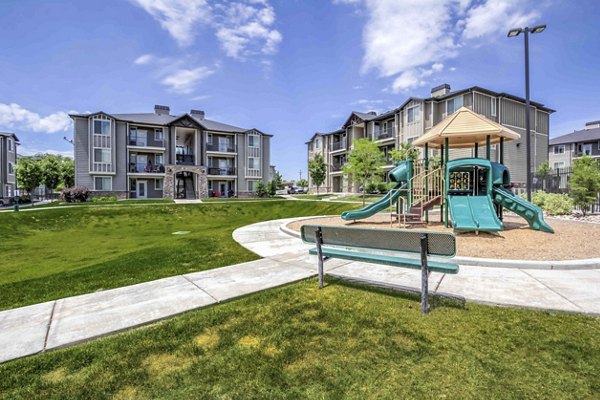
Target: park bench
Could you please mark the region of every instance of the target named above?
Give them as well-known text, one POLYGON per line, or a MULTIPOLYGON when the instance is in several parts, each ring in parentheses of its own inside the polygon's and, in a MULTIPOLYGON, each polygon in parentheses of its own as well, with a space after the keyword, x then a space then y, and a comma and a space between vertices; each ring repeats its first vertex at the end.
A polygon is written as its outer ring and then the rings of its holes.
POLYGON ((315 248, 310 248, 309 253, 318 257, 318 267, 319 287, 323 289, 324 272, 323 265, 324 261, 334 258, 422 270, 421 295, 423 313, 427 313, 428 307, 428 277, 430 271, 456 275, 460 269, 456 263, 428 260, 428 256, 453 257, 456 253, 456 238, 454 234, 442 232, 429 232, 414 230, 390 229, 374 229, 338 226, 327 226, 303 225, 301 231, 302 240, 306 243, 315 244, 315 248), (410 257, 410 254, 420 254, 420 258, 410 257))

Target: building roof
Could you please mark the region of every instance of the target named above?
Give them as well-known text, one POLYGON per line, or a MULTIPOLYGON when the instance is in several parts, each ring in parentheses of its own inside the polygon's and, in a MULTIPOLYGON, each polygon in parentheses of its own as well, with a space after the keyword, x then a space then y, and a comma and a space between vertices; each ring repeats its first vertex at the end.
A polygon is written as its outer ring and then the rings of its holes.
POLYGON ((434 148, 441 147, 448 138, 448 148, 473 148, 475 143, 485 146, 488 135, 492 144, 499 143, 502 137, 506 141, 519 139, 520 135, 512 130, 473 111, 465 107, 461 107, 459 110, 447 117, 422 136, 415 140, 414 145, 419 146, 427 145, 434 148))
POLYGON ((600 140, 600 128, 594 128, 590 129, 585 129, 577 131, 564 135, 554 138, 550 139, 549 145, 555 145, 560 144, 575 143, 592 141, 596 141, 600 140))
POLYGON ((0 136, 9 137, 13 137, 18 144, 19 140, 15 133, 7 132, 0 132, 0 136))
MULTIPOLYGON (((86 118, 93 115, 100 114, 104 114, 117 120, 134 123, 156 125, 168 125, 174 121, 186 116, 194 120, 205 129, 208 130, 225 132, 242 133, 247 132, 249 129, 239 127, 212 120, 204 118, 204 119, 197 118, 194 114, 190 114, 186 113, 181 115, 176 116, 168 114, 144 113, 109 114, 102 111, 98 111, 100 112, 81 114, 69 114, 72 118, 77 117, 82 117, 86 118)), ((271 135, 264 134, 268 136, 273 136, 271 135)))

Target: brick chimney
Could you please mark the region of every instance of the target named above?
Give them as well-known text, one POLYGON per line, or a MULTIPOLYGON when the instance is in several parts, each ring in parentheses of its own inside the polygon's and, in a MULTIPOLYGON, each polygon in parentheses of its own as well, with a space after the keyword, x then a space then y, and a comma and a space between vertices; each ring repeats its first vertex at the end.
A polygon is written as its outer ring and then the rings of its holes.
POLYGON ((154 109, 155 114, 160 115, 169 115, 170 111, 170 107, 168 106, 160 105, 156 105, 155 104, 154 109))
POLYGON ((600 128, 600 120, 598 120, 596 121, 586 122, 585 127, 586 130, 598 128, 600 128))
POLYGON ((200 120, 203 120, 205 117, 205 112, 201 110, 191 109, 190 112, 190 114, 200 120))
POLYGON ((445 83, 445 84, 440 85, 431 89, 431 96, 434 97, 440 97, 450 93, 451 89, 450 85, 445 83))

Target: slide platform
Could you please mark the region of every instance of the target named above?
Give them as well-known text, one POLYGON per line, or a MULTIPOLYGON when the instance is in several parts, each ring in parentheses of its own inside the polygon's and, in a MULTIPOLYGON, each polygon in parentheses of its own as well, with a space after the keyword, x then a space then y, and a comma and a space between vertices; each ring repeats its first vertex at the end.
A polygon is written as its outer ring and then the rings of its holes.
POLYGON ((544 221, 542 209, 537 206, 514 194, 509 190, 499 187, 495 187, 493 190, 493 199, 495 203, 517 214, 526 220, 532 229, 550 233, 554 233, 554 229, 544 221))
POLYGON ((451 216, 454 229, 458 231, 499 231, 503 230, 503 224, 498 218, 491 200, 489 196, 448 196, 448 205, 451 216))

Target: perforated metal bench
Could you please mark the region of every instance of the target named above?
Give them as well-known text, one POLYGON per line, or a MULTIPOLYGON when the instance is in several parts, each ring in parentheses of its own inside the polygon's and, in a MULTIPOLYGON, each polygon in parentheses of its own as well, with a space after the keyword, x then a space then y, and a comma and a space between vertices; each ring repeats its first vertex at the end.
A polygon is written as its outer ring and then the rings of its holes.
POLYGON ((429 232, 414 230, 390 229, 374 229, 350 227, 305 225, 301 229, 302 240, 306 243, 315 244, 315 248, 310 249, 309 253, 318 257, 318 265, 319 287, 323 288, 324 275, 323 262, 329 259, 335 258, 379 264, 414 269, 421 269, 422 273, 421 297, 422 301, 422 310, 425 314, 428 309, 428 277, 430 271, 451 274, 459 273, 459 266, 454 263, 427 260, 429 255, 444 257, 453 257, 456 253, 456 238, 454 234, 442 232, 429 232), (420 258, 407 257, 408 254, 420 254, 420 258))

